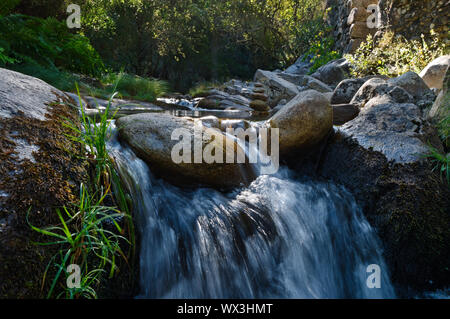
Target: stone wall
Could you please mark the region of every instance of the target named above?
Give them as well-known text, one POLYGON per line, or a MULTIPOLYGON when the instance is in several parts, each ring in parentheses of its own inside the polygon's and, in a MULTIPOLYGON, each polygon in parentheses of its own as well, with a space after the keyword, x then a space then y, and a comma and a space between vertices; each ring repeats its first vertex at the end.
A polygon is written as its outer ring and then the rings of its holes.
POLYGON ((410 39, 420 38, 423 33, 428 39, 430 36, 430 30, 433 30, 441 39, 449 44, 448 12, 450 12, 450 0, 444 0, 331 0, 327 0, 326 5, 329 10, 327 19, 329 24, 333 25, 333 34, 336 41, 336 49, 344 53, 352 52, 358 48, 361 42, 370 34, 374 35, 379 30, 385 30, 389 29, 410 39), (373 10, 368 10, 369 5, 378 5, 376 14, 373 10))
POLYGON ((377 31, 378 21, 380 21, 377 14, 379 11, 368 6, 377 5, 378 0, 327 0, 327 6, 330 10, 328 16, 328 21, 333 27, 333 34, 336 40, 336 48, 340 51, 344 53, 352 52, 357 49, 362 42, 366 39, 369 34, 374 35, 377 31))
POLYGON ((380 0, 379 6, 384 16, 383 23, 386 28, 393 30, 396 34, 401 34, 409 39, 418 38, 423 34, 429 38, 431 28, 441 39, 449 44, 449 24, 450 0, 380 0))

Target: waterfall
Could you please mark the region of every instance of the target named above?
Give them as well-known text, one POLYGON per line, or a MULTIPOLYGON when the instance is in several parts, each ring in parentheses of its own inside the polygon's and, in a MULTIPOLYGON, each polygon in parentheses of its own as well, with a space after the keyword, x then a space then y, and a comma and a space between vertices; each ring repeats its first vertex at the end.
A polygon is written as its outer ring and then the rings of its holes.
POLYGON ((127 147, 114 140, 109 144, 110 152, 120 169, 120 174, 132 196, 135 222, 140 235, 140 298, 391 298, 395 296, 386 265, 383 260, 379 240, 350 193, 343 188, 328 182, 308 180, 297 176, 287 168, 283 166, 276 175, 261 175, 249 186, 226 193, 207 188, 187 189, 179 188, 153 176, 151 169, 127 147), (381 272, 381 288, 369 288, 366 282, 371 273, 367 273, 367 266, 377 264, 381 272))

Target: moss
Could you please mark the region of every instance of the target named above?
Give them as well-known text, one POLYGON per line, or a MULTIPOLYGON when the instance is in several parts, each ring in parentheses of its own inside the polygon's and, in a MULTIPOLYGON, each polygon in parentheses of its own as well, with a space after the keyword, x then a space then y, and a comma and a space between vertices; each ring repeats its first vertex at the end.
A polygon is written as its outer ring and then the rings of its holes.
POLYGON ((2 119, 0 130, 0 189, 9 195, 1 198, 0 207, 0 219, 7 220, 7 227, 0 235, 0 298, 20 298, 41 297, 41 283, 45 269, 56 248, 37 246, 34 242, 44 241, 41 235, 31 230, 26 221, 27 211, 31 223, 39 227, 44 227, 57 224, 58 218, 55 212, 56 207, 66 206, 77 202, 80 183, 88 183, 88 165, 84 159, 84 154, 81 145, 72 142, 65 134, 74 134, 62 125, 65 118, 75 123, 78 121, 78 111, 65 104, 54 104, 48 106, 50 111, 47 115, 45 121, 27 117, 26 114, 20 113, 15 117, 2 119), (15 149, 18 139, 39 147, 37 151, 33 152, 34 162, 29 159, 20 159, 15 149))

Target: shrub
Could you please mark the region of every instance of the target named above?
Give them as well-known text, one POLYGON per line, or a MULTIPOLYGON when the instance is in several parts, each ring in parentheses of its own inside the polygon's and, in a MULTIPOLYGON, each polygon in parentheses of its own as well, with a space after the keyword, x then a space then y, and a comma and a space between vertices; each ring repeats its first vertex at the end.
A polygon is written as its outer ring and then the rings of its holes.
POLYGON ((211 81, 213 82, 200 82, 194 85, 189 91, 189 95, 194 98, 199 97, 205 96, 211 89, 216 88, 220 89, 222 88, 221 84, 215 81, 211 81))
POLYGON ((116 74, 112 73, 103 78, 102 82, 103 82, 107 90, 115 85, 113 83, 118 83, 116 89, 121 97, 130 98, 138 100, 149 101, 154 101, 156 98, 169 91, 169 86, 167 82, 161 80, 145 78, 143 77, 127 74, 121 74, 123 73, 116 74))
POLYGON ((391 77, 395 77, 410 71, 418 73, 429 63, 436 58, 442 55, 444 55, 447 50, 444 43, 440 42, 437 36, 427 43, 422 35, 422 40, 406 40, 403 36, 399 35, 394 36, 393 32, 387 31, 379 41, 375 42, 371 35, 368 36, 366 42, 362 43, 354 54, 348 54, 345 56, 354 67, 351 75, 357 77, 361 77, 369 75, 386 75, 391 77))
MULTIPOLYGON (((42 19, 18 14, 0 17, 0 25, 1 33, 0 44, 3 54, 17 61, 17 63, 39 65, 50 68, 58 68, 73 72, 77 72, 95 77, 99 77, 106 70, 100 57, 90 44, 89 40, 82 35, 70 33, 65 24, 53 18, 42 19)), ((8 64, 10 61, 5 60, 2 64, 8 64)))
POLYGON ((63 91, 74 91, 77 78, 69 72, 63 71, 55 67, 45 67, 39 64, 33 63, 29 63, 25 64, 20 64, 10 65, 9 69, 31 76, 38 78, 59 89, 63 91))
POLYGON ((310 69, 310 73, 314 73, 318 68, 324 65, 333 60, 337 59, 341 57, 340 53, 334 50, 334 38, 326 34, 330 32, 329 28, 325 28, 315 35, 313 40, 310 45, 309 48, 304 55, 304 60, 308 60, 312 63, 312 67, 310 69))
POLYGON ((0 48, 0 64, 4 64, 4 65, 9 64, 13 64, 17 61, 16 60, 10 57, 4 53, 5 49, 1 47, 0 48))
POLYGON ((2 1, 0 4, 0 15, 6 15, 10 13, 21 1, 22 0, 2 0, 2 1))

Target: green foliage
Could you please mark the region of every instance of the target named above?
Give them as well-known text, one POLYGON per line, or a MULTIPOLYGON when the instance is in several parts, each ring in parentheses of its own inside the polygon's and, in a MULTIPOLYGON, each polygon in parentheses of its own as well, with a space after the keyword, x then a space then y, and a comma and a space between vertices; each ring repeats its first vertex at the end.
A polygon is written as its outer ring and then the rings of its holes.
POLYGON ((57 68, 93 76, 100 76, 106 70, 100 57, 90 44, 89 40, 84 36, 77 34, 72 34, 64 23, 52 18, 43 19, 21 15, 14 14, 0 18, 0 29, 2 30, 0 40, 0 47, 2 47, 5 55, 15 59, 16 63, 38 65, 48 68, 53 69, 57 68))
POLYGON ((6 65, 7 64, 13 64, 17 61, 16 60, 8 56, 4 53, 5 49, 1 47, 0 48, 0 64, 6 65))
POLYGON ((15 7, 22 1, 20 0, 2 0, 2 1, 0 4, 0 16, 10 14, 15 7))
POLYGON ((118 269, 116 261, 117 256, 124 256, 119 242, 128 240, 119 234, 123 231, 115 220, 125 215, 116 209, 101 205, 106 196, 90 195, 85 186, 81 185, 79 205, 69 209, 64 207, 62 211, 57 208, 56 212, 62 224, 42 229, 29 224, 32 229, 46 236, 50 237, 52 241, 40 243, 42 245, 56 245, 60 248, 48 264, 44 276, 44 282, 49 271, 55 266, 56 271, 47 294, 47 298, 52 298, 56 293, 56 298, 64 297, 68 299, 83 298, 97 298, 96 288, 100 285, 103 274, 108 274, 111 279, 118 269), (80 269, 80 287, 67 287, 66 282, 69 275, 66 271, 67 266, 73 264, 78 265, 80 269), (106 222, 113 226, 113 231, 105 229, 106 222), (63 215, 67 215, 68 219, 66 221, 63 215))
POLYGON ((80 83, 80 90, 85 94, 104 99, 108 99, 113 92, 117 92, 116 97, 152 102, 165 93, 169 92, 170 88, 166 81, 141 77, 129 74, 109 72, 101 78, 99 82, 95 86, 84 83, 80 83))
POLYGON ((101 115, 98 122, 97 119, 91 120, 91 118, 86 115, 84 110, 85 106, 82 104, 82 100, 77 87, 77 91, 79 96, 79 105, 81 112, 81 119, 82 129, 79 129, 75 123, 67 122, 63 123, 63 125, 71 129, 74 133, 74 135, 69 136, 72 140, 85 146, 91 159, 95 161, 95 167, 96 171, 95 178, 95 185, 99 186, 108 185, 109 187, 109 177, 113 169, 114 169, 109 157, 106 145, 106 142, 109 138, 111 121, 109 121, 112 116, 113 119, 119 109, 117 109, 111 116, 110 112, 112 101, 117 94, 116 92, 110 96, 109 102, 105 110, 101 115))
MULTIPOLYGON (((114 75, 108 79, 110 80, 117 81, 118 79, 118 84, 116 89, 122 97, 131 98, 138 100, 150 101, 154 101, 156 98, 169 91, 169 86, 167 82, 159 80, 153 79, 149 79, 141 77, 128 74, 118 75, 114 75)), ((110 88, 111 84, 108 85, 110 88)))
POLYGON ((134 252, 135 237, 130 211, 119 177, 108 153, 106 145, 110 132, 110 107, 115 94, 111 95, 107 108, 98 121, 92 120, 85 115, 81 97, 78 91, 82 122, 82 128, 66 119, 63 125, 72 131, 74 135, 66 135, 72 140, 82 145, 87 151, 87 157, 95 164, 95 174, 93 184, 95 191, 91 194, 85 186, 81 185, 78 206, 55 210, 60 220, 60 225, 50 227, 42 229, 29 224, 32 229, 46 236, 50 237, 52 241, 40 243, 42 245, 57 245, 58 251, 48 264, 43 280, 45 282, 47 276, 51 269, 55 269, 55 274, 52 280, 46 298, 65 298, 69 299, 80 298, 97 298, 97 290, 106 274, 111 279, 119 269, 117 258, 122 256, 127 263, 131 253, 126 256, 121 248, 121 243, 130 244, 134 252), (65 271, 70 264, 80 265, 81 277, 80 287, 69 288, 66 284, 69 274, 65 271), (124 218, 129 240, 121 235, 126 232, 119 225, 116 219, 124 218), (117 208, 105 204, 106 200, 117 202, 117 208), (68 215, 67 221, 63 215, 68 215))
POLYGON ((202 97, 212 89, 215 88, 220 88, 221 86, 222 85, 218 82, 214 81, 210 82, 201 82, 194 85, 189 91, 189 95, 194 98, 198 97, 202 97))
POLYGON ((82 24, 83 32, 87 35, 106 62, 116 70, 125 67, 126 72, 146 77, 150 76, 167 79, 176 90, 184 91, 197 82, 216 80, 220 81, 229 77, 251 78, 257 68, 270 69, 285 67, 292 63, 308 49, 316 34, 324 28, 322 4, 322 0, 181 0, 175 1, 157 0, 151 1, 135 0, 131 1, 109 0, 85 0, 82 24))
POLYGON ((75 91, 75 83, 77 79, 74 75, 68 72, 59 69, 55 67, 46 67, 39 64, 29 63, 23 63, 21 64, 8 65, 8 68, 18 72, 32 76, 40 79, 59 89, 63 91, 75 91))
POLYGON ((450 153, 445 154, 441 154, 436 148, 429 146, 430 153, 425 156, 431 159, 431 160, 435 165, 433 170, 439 170, 441 176, 445 176, 446 180, 450 187, 450 153))
MULTIPOLYGON (((444 150, 448 152, 450 148, 450 107, 449 94, 447 93, 442 102, 443 104, 445 114, 442 118, 437 125, 438 132, 440 137, 443 142, 444 146, 444 150)), ((450 153, 445 154, 445 151, 442 155, 435 147, 429 146, 430 153, 426 155, 435 165, 434 169, 440 170, 441 176, 445 174, 447 182, 450 187, 450 153)))
POLYGON ((310 73, 314 73, 318 68, 324 65, 333 60, 337 59, 341 57, 340 53, 334 50, 334 41, 333 37, 325 35, 330 32, 330 28, 326 28, 314 36, 314 39, 310 45, 309 48, 304 55, 306 57, 303 59, 308 59, 312 64, 310 71, 310 73))
POLYGON ((352 72, 354 77, 361 77, 369 75, 386 75, 391 77, 395 77, 410 71, 418 73, 429 63, 436 58, 448 52, 443 42, 436 37, 427 44, 423 36, 421 41, 415 40, 407 40, 403 37, 399 35, 395 36, 392 32, 386 32, 380 40, 376 43, 370 34, 366 41, 358 48, 354 54, 349 54, 345 56, 354 67, 352 72))

